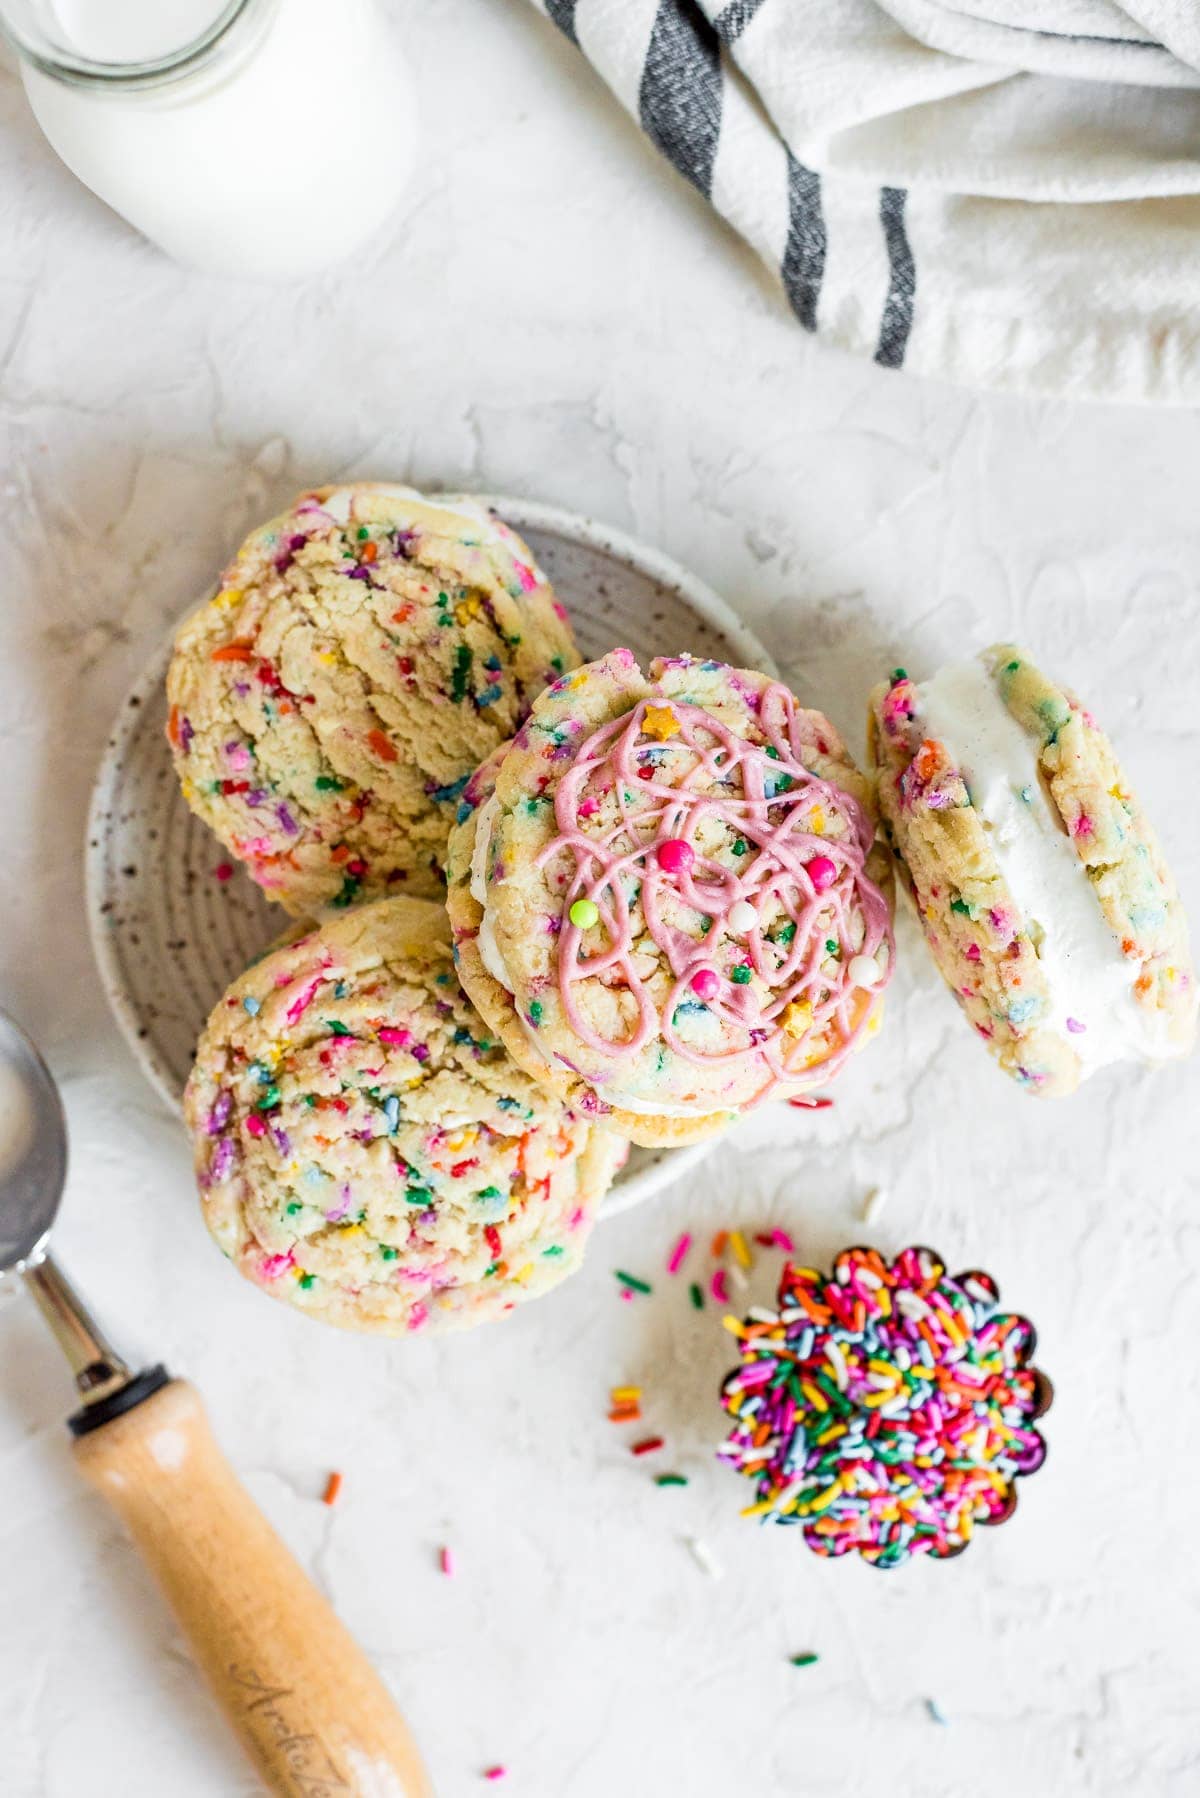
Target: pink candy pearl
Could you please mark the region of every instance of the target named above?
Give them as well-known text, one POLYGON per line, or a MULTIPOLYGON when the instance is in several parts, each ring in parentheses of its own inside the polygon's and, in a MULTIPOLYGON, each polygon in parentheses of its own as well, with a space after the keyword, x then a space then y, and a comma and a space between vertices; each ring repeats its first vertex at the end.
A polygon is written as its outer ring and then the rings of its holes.
POLYGON ((834 862, 826 856, 818 855, 805 864, 805 869, 816 891, 820 894, 832 886, 837 876, 837 870, 834 862))
POLYGON ((720 982, 718 975, 712 969, 701 969, 692 978, 690 984, 692 989, 702 1001, 707 1002, 714 998, 719 990, 720 982))
POLYGON ((691 847, 685 840, 676 838, 666 840, 657 846, 656 855, 660 867, 669 874, 683 873, 694 863, 694 852, 691 847))

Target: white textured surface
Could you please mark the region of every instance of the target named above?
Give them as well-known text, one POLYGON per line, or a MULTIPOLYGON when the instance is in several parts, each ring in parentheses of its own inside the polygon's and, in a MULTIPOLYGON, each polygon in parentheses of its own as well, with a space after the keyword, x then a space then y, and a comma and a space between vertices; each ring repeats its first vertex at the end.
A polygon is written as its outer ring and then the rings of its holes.
MULTIPOLYGON (((751 616, 799 685, 860 740, 866 686, 896 660, 925 673, 937 658, 1012 633, 1081 689, 1118 739, 1156 814, 1195 911, 1200 897, 1195 790, 1200 624, 1199 420, 962 395, 817 351, 784 313, 759 272, 591 86, 554 31, 506 0, 400 6, 422 75, 426 160, 398 234, 344 274, 291 293, 225 286, 176 272, 80 191, 37 140, 15 83, 0 76, 0 363, 3 818, 4 1001, 39 1034, 66 1088, 75 1162, 60 1238, 64 1256, 123 1340, 198 1380, 232 1459, 403 1697, 444 1796, 494 1789, 544 1798, 717 1794, 1170 1794, 1197 1791, 1197 1373, 1196 1064, 1132 1078, 1101 1072, 1074 1101, 1043 1109, 1006 1086, 970 1041, 908 927, 888 1025, 817 1121, 786 1110, 758 1116, 680 1192, 606 1228, 582 1277, 487 1338, 380 1347, 318 1331, 235 1282, 203 1236, 180 1131, 138 1078, 106 1014, 83 932, 80 838, 91 772, 121 690, 166 624, 203 586, 244 528, 306 481, 361 473, 529 493, 610 518, 690 563, 751 616), (954 1564, 892 1574, 815 1562, 792 1535, 740 1524, 741 1481, 709 1463, 728 1338, 660 1269, 679 1228, 781 1220, 814 1256, 861 1237, 863 1196, 878 1184, 889 1198, 870 1235, 887 1249, 918 1238, 995 1272, 1007 1300, 1032 1314, 1059 1397, 1046 1425, 1051 1454, 1013 1522, 954 1564), (690 1486, 661 1492, 604 1415, 610 1383, 636 1379, 690 1486), (655 1278, 652 1300, 617 1301, 613 1265, 655 1278), (709 1579, 683 1545, 690 1534, 707 1543, 725 1578, 709 1579), (317 1502, 330 1467, 346 1475, 336 1510, 317 1502), (454 1546, 456 1578, 437 1573, 439 1543, 454 1546), (510 1768, 503 1788, 478 1779, 494 1760, 510 1768), (822 1660, 802 1673, 786 1657, 808 1647, 822 1660)), ((144 1572, 67 1460, 65 1373, 31 1309, 15 1297, 0 1306, 0 1477, 4 1580, 0 1649, 0 1736, 5 1798, 238 1798, 256 1789, 218 1723, 144 1572)))

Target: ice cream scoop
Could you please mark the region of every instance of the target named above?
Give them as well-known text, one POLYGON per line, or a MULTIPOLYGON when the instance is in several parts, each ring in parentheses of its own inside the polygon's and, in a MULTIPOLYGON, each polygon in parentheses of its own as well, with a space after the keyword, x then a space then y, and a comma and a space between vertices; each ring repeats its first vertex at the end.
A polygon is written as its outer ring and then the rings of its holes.
POLYGON ((386 1688, 364 1655, 238 1482, 213 1439, 197 1391, 158 1365, 134 1373, 107 1341, 48 1251, 67 1168, 67 1133, 57 1086, 31 1041, 6 1014, 0 1011, 0 1274, 20 1274, 68 1358, 82 1403, 69 1421, 76 1459, 84 1474, 120 1515, 155 1574, 188 1637, 192 1652, 269 1788, 280 1793, 344 1793, 356 1798, 429 1798, 431 1789, 412 1740, 386 1688))

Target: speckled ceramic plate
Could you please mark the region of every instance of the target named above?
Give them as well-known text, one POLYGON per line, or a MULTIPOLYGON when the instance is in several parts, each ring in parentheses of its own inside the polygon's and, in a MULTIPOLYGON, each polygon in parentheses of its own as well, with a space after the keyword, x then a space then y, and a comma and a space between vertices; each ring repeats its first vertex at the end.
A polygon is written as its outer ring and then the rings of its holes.
MULTIPOLYGON (((165 677, 171 646, 163 645, 126 701, 105 751, 92 799, 87 856, 89 918, 96 958, 116 1017, 148 1079, 173 1109, 178 1106, 201 1028, 221 992, 288 922, 240 869, 227 881, 215 877, 226 852, 182 800, 166 740, 165 677)), ((584 656, 589 660, 620 644, 630 647, 643 663, 655 655, 690 652, 772 672, 773 664, 759 641, 717 595, 676 563, 609 527, 527 500, 481 496, 525 537, 567 608, 584 656)), ((686 1149, 635 1149, 604 1205, 605 1216, 629 1209, 676 1179, 708 1150, 704 1143, 686 1149)))

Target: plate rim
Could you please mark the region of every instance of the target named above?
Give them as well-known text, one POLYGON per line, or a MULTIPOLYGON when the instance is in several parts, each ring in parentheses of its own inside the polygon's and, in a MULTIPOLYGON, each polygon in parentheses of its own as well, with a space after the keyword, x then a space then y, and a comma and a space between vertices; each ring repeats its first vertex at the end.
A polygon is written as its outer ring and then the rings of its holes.
MULTIPOLYGON (((112 932, 106 926, 102 909, 107 839, 102 823, 127 746, 147 696, 161 684, 178 624, 176 620, 152 650, 122 698, 97 765, 87 811, 84 862, 85 907, 91 948, 108 1006, 137 1068, 172 1115, 179 1116, 179 1101, 166 1066, 137 1013, 120 973, 112 932)), ((745 664, 777 678, 778 666, 755 632, 709 584, 665 552, 644 543, 621 528, 561 506, 491 491, 452 494, 440 489, 424 496, 431 501, 450 497, 469 498, 494 510, 521 535, 528 529, 544 529, 612 555, 660 585, 671 588, 708 623, 720 630, 745 660, 745 664)), ((705 1157, 713 1146, 713 1139, 675 1149, 665 1146, 660 1159, 627 1182, 618 1181, 601 1211, 601 1218, 618 1215, 651 1197, 705 1157)))

